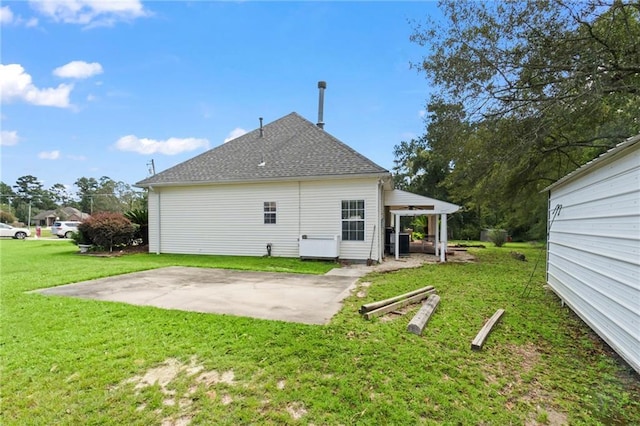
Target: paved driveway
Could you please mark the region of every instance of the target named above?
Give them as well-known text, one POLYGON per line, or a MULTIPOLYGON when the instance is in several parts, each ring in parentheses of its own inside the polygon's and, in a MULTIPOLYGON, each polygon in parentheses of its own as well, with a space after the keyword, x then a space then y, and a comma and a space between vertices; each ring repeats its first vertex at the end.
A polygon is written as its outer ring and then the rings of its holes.
POLYGON ((351 273, 345 275, 336 270, 337 274, 317 275, 239 271, 188 267, 167 267, 147 271, 122 275, 39 290, 41 294, 121 302, 162 308, 209 313, 226 314, 309 324, 325 324, 339 311, 343 299, 349 295, 358 278, 351 273))

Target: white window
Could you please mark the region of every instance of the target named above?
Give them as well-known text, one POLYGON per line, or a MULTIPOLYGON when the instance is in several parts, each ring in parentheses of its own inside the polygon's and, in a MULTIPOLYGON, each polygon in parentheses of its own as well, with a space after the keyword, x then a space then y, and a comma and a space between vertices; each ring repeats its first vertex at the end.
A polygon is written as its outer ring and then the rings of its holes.
POLYGON ((364 231, 365 215, 364 200, 342 200, 342 240, 347 241, 364 241, 365 237, 364 231))
POLYGON ((276 202, 264 202, 264 224, 276 224, 276 202))

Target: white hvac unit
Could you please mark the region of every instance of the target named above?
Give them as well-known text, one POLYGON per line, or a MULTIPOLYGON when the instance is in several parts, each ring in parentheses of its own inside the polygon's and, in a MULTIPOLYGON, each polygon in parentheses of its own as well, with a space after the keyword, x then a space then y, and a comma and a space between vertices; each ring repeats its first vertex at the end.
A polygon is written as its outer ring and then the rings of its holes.
POLYGON ((299 239, 299 258, 330 259, 335 259, 339 257, 340 249, 340 235, 301 235, 299 239))

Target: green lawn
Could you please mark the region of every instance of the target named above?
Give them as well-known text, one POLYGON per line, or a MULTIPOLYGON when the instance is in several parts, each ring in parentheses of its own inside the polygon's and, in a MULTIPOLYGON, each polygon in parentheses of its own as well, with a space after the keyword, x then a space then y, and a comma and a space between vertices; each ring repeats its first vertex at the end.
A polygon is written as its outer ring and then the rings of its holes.
POLYGON ((540 250, 511 243, 502 248, 475 249, 477 263, 428 265, 419 269, 368 275, 364 299, 353 295, 327 327, 187 312, 25 293, 29 290, 171 265, 235 268, 273 271, 322 273, 336 265, 290 259, 135 254, 111 259, 76 255, 76 247, 66 242, 4 240, 0 241, 1 305, 1 424, 178 424, 189 421, 193 424, 453 424, 559 424, 640 424, 639 379, 611 351, 550 292, 544 289, 544 260, 537 268, 529 296, 522 295, 540 250), (430 284, 435 285, 442 299, 422 338, 405 332, 415 307, 408 315, 365 321, 356 313, 360 304, 381 299, 430 284), (480 353, 470 351, 470 343, 485 320, 499 307, 507 311, 480 353), (511 249, 525 253, 529 262, 517 261, 510 256, 511 249))

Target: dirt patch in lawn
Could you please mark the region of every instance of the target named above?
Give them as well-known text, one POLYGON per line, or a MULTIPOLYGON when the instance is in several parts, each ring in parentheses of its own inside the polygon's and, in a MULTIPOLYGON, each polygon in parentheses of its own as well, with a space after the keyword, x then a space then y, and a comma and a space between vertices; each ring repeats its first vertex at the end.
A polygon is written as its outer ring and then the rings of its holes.
MULTIPOLYGON (((188 426, 198 413, 200 402, 204 399, 224 407, 238 401, 234 400, 243 397, 233 396, 234 388, 239 387, 244 392, 257 386, 260 393, 264 392, 264 385, 250 382, 241 383, 237 381, 233 370, 222 371, 207 370, 194 355, 187 364, 175 358, 169 358, 160 364, 149 368, 145 371, 121 382, 115 389, 128 389, 133 385, 133 393, 139 397, 140 403, 135 410, 140 411, 150 410, 164 418, 160 421, 161 426, 188 426), (148 406, 146 401, 156 398, 150 396, 148 392, 159 392, 160 408, 148 406)), ((293 420, 299 420, 307 414, 308 410, 304 403, 297 401, 292 401, 280 406, 280 410, 287 413, 293 420)), ((257 410, 256 414, 266 414, 275 409, 268 399, 263 399, 261 405, 257 410)), ((284 390, 286 382, 283 378, 277 381, 276 388, 280 391, 284 390)))
MULTIPOLYGON (((205 370, 204 366, 199 363, 193 356, 187 364, 173 358, 168 359, 158 366, 150 368, 141 375, 137 375, 123 381, 119 387, 134 384, 133 390, 137 396, 146 388, 157 387, 162 397, 162 406, 167 407, 178 407, 177 413, 162 419, 161 426, 185 426, 190 424, 195 413, 192 407, 194 400, 198 399, 197 392, 202 391, 211 400, 217 400, 223 405, 229 405, 233 400, 230 395, 224 392, 225 386, 219 387, 218 385, 234 386, 236 384, 233 370, 221 372, 214 370, 205 370), (188 384, 186 391, 178 393, 175 386, 177 382, 186 379, 188 384)), ((145 403, 141 403, 135 410, 142 411, 148 408, 145 403)), ((160 408, 157 413, 163 412, 160 408)))
POLYGON ((535 378, 535 371, 540 361, 542 352, 533 342, 522 345, 511 344, 504 346, 501 350, 507 355, 508 363, 498 362, 486 368, 487 373, 485 379, 490 384, 504 383, 499 393, 507 398, 505 405, 506 410, 513 410, 518 403, 524 403, 535 408, 525 422, 525 426, 535 426, 541 424, 555 426, 568 425, 568 420, 566 414, 548 403, 553 400, 553 395, 535 378))
MULTIPOLYGON (((419 253, 411 253, 410 256, 404 257, 397 260, 390 256, 386 258, 383 262, 373 267, 373 271, 381 273, 391 272, 403 269, 420 267, 425 264, 435 264, 440 263, 440 257, 431 254, 419 253)), ((457 249, 447 256, 447 262, 456 263, 466 263, 475 262, 476 258, 464 249, 457 249)))

